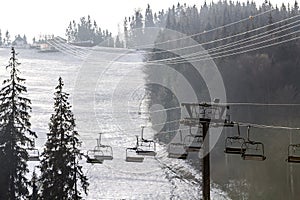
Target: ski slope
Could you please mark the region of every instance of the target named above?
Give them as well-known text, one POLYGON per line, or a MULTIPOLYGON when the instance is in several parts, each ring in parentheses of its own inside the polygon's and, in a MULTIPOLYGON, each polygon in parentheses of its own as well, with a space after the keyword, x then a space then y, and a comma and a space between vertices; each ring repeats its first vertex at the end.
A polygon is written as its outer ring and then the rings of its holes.
MULTIPOLYGON (((142 125, 151 126, 152 122, 146 114, 138 115, 139 110, 147 111, 147 101, 142 101, 145 91, 145 81, 144 66, 140 64, 123 64, 118 61, 141 62, 144 56, 136 54, 132 55, 126 51, 102 48, 84 53, 85 57, 75 55, 83 55, 82 50, 76 50, 45 54, 38 53, 33 50, 17 50, 19 60, 22 64, 20 69, 23 77, 27 79, 28 96, 32 101, 32 128, 39 137, 35 143, 41 152, 46 139, 49 121, 53 108, 53 94, 59 75, 64 79, 66 91, 71 94, 70 98, 75 116, 78 130, 82 141, 82 151, 85 153, 96 145, 96 141, 99 132, 103 132, 102 143, 113 146, 114 160, 106 161, 102 164, 87 164, 84 157, 81 163, 90 183, 88 195, 83 199, 201 199, 201 176, 185 161, 167 158, 166 148, 163 144, 157 145, 158 153, 156 157, 146 157, 143 163, 131 163, 125 162, 125 148, 134 146, 136 135, 140 135, 142 125)), ((212 188, 211 195, 213 199, 228 199, 226 193, 216 188, 212 188)), ((4 65, 8 62, 10 49, 0 49, 0 62, 4 65)), ((146 127, 144 137, 151 139, 156 132, 152 129, 146 127)), ((7 73, 2 66, 0 76, 1 82, 7 73)), ((29 162, 31 172, 38 162, 29 162)))

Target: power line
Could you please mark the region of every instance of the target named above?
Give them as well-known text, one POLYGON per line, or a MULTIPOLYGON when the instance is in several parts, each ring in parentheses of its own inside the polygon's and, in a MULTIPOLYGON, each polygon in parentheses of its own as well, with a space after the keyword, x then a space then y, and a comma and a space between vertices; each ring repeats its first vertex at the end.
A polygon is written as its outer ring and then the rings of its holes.
MULTIPOLYGON (((230 57, 230 56, 239 55, 245 53, 254 51, 270 47, 282 44, 296 40, 300 38, 300 36, 299 36, 284 40, 277 42, 276 42, 269 44, 263 45, 259 47, 251 48, 246 50, 235 52, 217 56, 212 57, 208 55, 205 57, 201 58, 197 58, 185 61, 173 62, 165 62, 163 63, 151 61, 141 62, 132 62, 110 61, 114 64, 134 65, 138 65, 138 64, 142 65, 149 64, 163 65, 164 66, 166 64, 172 65, 179 64, 185 64, 188 62, 186 61, 193 62, 197 62, 211 60, 219 58, 230 57)), ((294 34, 299 32, 300 31, 297 31, 278 37, 270 39, 267 41, 274 40, 279 39, 286 36, 294 34)), ((261 43, 265 43, 266 41, 262 41, 264 42, 258 42, 261 43)), ((250 45, 247 46, 254 46, 254 44, 250 45)), ((244 48, 246 47, 241 47, 237 49, 244 48)), ((104 61, 102 62, 106 62, 108 61, 104 61)), ((257 42, 256 45, 258 44, 257 42)), ((227 52, 226 50, 225 53, 227 52)), ((158 61, 160 60, 155 60, 158 61)), ((100 62, 102 61, 97 61, 100 62)))
MULTIPOLYGON (((293 28, 300 26, 300 24, 294 25, 294 26, 283 29, 282 28, 299 22, 300 20, 298 20, 296 21, 276 28, 253 36, 236 41, 208 49, 199 51, 194 53, 184 55, 179 57, 163 59, 150 61, 148 62, 156 62, 173 60, 177 61, 178 60, 183 60, 186 58, 198 58, 194 56, 202 55, 209 56, 220 54, 221 54, 228 51, 224 51, 222 50, 227 49, 235 46, 244 44, 261 39, 262 39, 271 35, 274 35, 279 33, 284 32, 293 28), (213 52, 217 52, 219 53, 211 54, 207 54, 210 53, 215 53, 213 52), (272 32, 275 30, 279 30, 280 31, 272 32), (260 37, 258 36, 263 35, 260 37), (268 35, 264 35, 267 34, 269 34, 268 35), (270 34, 267 33, 272 33, 270 34)), ((235 49, 231 49, 234 50, 239 49, 237 48, 235 49)), ((255 44, 250 44, 253 45, 255 44)))
MULTIPOLYGON (((167 50, 163 50, 155 52, 149 52, 145 54, 149 54, 154 53, 152 54, 158 53, 183 50, 184 49, 190 49, 196 47, 200 47, 204 45, 211 44, 217 42, 234 38, 240 36, 248 34, 254 32, 258 30, 263 29, 270 27, 272 27, 277 24, 279 24, 292 19, 299 17, 300 15, 295 15, 297 16, 290 17, 283 20, 254 29, 247 31, 246 31, 233 35, 218 39, 193 45, 191 45, 184 47, 175 48, 167 50)), ((253 36, 247 38, 241 39, 237 41, 231 42, 220 46, 207 49, 199 51, 192 54, 196 54, 200 52, 205 52, 203 53, 212 52, 209 50, 221 49, 232 44, 238 43, 242 41, 257 37, 259 35, 261 35, 266 34, 271 32, 296 23, 300 21, 298 19, 297 21, 291 22, 283 25, 279 27, 273 28, 272 30, 268 30, 253 36)), ((187 54, 182 56, 180 57, 183 57, 191 54, 187 54)))
MULTIPOLYGON (((293 36, 291 35, 296 34, 300 32, 300 30, 296 31, 293 31, 293 32, 282 35, 281 36, 273 37, 269 39, 261 41, 251 44, 245 46, 241 46, 233 49, 222 51, 217 53, 209 54, 202 56, 197 57, 193 57, 190 59, 187 60, 190 62, 197 61, 201 61, 201 59, 210 58, 216 58, 220 56, 217 56, 221 54, 233 52, 242 49, 246 49, 246 48, 255 46, 269 42, 276 40, 281 39, 288 36, 293 36)), ((181 61, 177 62, 176 60, 172 62, 168 62, 168 61, 165 63, 172 64, 186 63, 186 61, 181 61)), ((296 26, 300 26, 300 23, 299 25, 296 26)), ((151 61, 150 63, 152 63, 151 61)))
MULTIPOLYGON (((202 35, 207 34, 216 30, 217 30, 234 25, 242 22, 247 21, 249 20, 249 16, 248 18, 241 19, 241 20, 230 23, 216 28, 214 28, 204 32, 192 34, 193 35, 185 36, 180 38, 169 40, 164 42, 154 43, 157 45, 164 44, 177 41, 179 40, 190 39, 191 37, 198 36, 202 35)), ((259 16, 266 14, 275 10, 277 9, 271 8, 271 9, 257 14, 252 16, 250 16, 254 19, 259 16)), ((154 44, 147 44, 145 45, 135 46, 135 48, 139 48, 144 47, 144 48, 151 45, 151 46, 154 44)))
MULTIPOLYGON (((295 16, 293 16, 286 19, 270 24, 251 30, 247 31, 223 38, 207 42, 181 48, 177 48, 168 50, 163 50, 166 52, 185 49, 212 43, 218 42, 223 40, 228 39, 242 35, 255 31, 272 26, 274 26, 276 24, 281 23, 288 20, 298 17, 299 15, 295 16)), ((191 35, 186 36, 172 40, 167 41, 159 43, 154 43, 157 45, 170 42, 173 41, 177 41, 183 39, 185 39, 198 35, 206 34, 212 31, 216 30, 242 22, 246 20, 249 20, 249 18, 247 18, 234 22, 215 28, 205 32, 198 33, 191 35)), ((84 56, 80 58, 84 58, 83 59, 92 51, 88 51, 88 53, 78 51, 78 48, 75 48, 75 51, 72 45, 67 45, 69 46, 67 47, 59 47, 60 49, 65 50, 68 52, 68 49, 78 54, 75 54, 75 56, 84 56), (79 54, 84 54, 86 55, 77 55, 79 54)), ((271 10, 263 12, 253 16, 254 17, 265 14, 274 10, 275 9, 271 9, 271 10)), ((164 51, 160 51, 158 52, 150 52, 144 54, 155 53, 160 53, 164 51)), ((58 45, 65 46, 68 46, 60 42, 59 41, 58 45)), ((103 53, 112 54, 119 54, 117 53, 111 53, 105 52, 103 53)), ((58 39, 57 39, 58 41, 60 40, 58 39)), ((53 41, 54 43, 56 42, 54 41, 53 41)))
MULTIPOLYGON (((282 44, 296 40, 300 38, 300 36, 298 36, 293 38, 287 39, 282 41, 269 44, 268 45, 264 45, 259 47, 253 48, 246 50, 241 51, 227 54, 218 56, 211 57, 207 57, 202 59, 196 59, 190 61, 194 62, 197 62, 210 60, 215 59, 221 58, 228 57, 236 55, 240 55, 241 54, 250 52, 266 48, 279 45, 282 44)), ((173 63, 167 63, 171 65, 178 64, 183 64, 187 62, 175 62, 173 63)), ((157 63, 157 64, 161 65, 165 65, 163 64, 157 63)))

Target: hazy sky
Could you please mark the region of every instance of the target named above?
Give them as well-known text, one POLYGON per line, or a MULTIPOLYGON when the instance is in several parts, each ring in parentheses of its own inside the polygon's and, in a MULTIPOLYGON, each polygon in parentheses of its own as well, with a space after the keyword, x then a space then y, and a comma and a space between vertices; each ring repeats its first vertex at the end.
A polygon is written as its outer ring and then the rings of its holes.
MULTIPOLYGON (((65 30, 70 20, 74 19, 78 22, 80 17, 89 15, 96 20, 99 26, 103 29, 108 29, 114 33, 112 34, 117 34, 118 30, 118 23, 122 29, 122 21, 125 16, 129 16, 133 14, 134 9, 141 8, 144 14, 147 4, 149 3, 154 11, 165 9, 174 4, 181 3, 187 3, 187 5, 195 5, 199 6, 203 4, 204 0, 124 0, 47 0, 6 0, 1 1, 0 22, 0 28, 3 34, 7 29, 11 34, 11 39, 17 34, 26 34, 29 40, 40 34, 52 34, 63 36, 65 36, 65 30)), ((282 4, 283 0, 270 0, 274 4, 282 4)), ((264 0, 255 0, 260 5, 264 0)), ((294 0, 283 1, 286 2, 294 2, 294 0)), ((207 0, 209 3, 211 0, 207 0)), ((214 0, 216 3, 218 0, 214 0)))

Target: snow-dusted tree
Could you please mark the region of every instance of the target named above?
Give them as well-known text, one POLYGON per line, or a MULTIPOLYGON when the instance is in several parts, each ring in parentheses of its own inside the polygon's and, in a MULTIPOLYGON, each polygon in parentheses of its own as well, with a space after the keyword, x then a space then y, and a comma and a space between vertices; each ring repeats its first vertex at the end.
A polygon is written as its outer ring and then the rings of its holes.
POLYGON ((19 77, 19 73, 18 66, 21 64, 17 61, 15 49, 13 47, 11 53, 12 55, 6 68, 9 70, 10 76, 3 82, 3 86, 0 92, 0 199, 22 199, 28 195, 27 186, 30 184, 25 175, 28 171, 27 164, 28 158, 28 154, 25 147, 31 140, 27 137, 32 136, 36 137, 35 133, 30 128, 31 125, 29 121, 31 108, 30 105, 31 103, 29 99, 24 96, 27 91, 24 85, 25 79, 19 77))
POLYGON ((78 134, 75 128, 75 121, 68 99, 69 94, 63 91, 63 82, 61 78, 59 78, 59 83, 56 89, 54 100, 54 115, 53 113, 50 120, 48 137, 45 150, 42 154, 41 169, 41 175, 40 179, 42 186, 41 199, 45 199, 54 200, 58 199, 60 200, 71 199, 73 200, 82 199, 81 194, 82 189, 87 195, 87 190, 88 184, 86 176, 82 173, 82 167, 77 163, 81 158, 81 154, 78 148, 79 143, 78 134), (77 189, 80 181, 81 190, 77 189))

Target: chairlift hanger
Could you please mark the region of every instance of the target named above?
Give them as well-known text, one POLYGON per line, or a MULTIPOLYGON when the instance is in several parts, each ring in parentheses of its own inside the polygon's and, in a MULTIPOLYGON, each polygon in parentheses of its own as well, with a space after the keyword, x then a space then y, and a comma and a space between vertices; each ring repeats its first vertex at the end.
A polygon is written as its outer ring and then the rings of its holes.
POLYGON ((181 130, 179 130, 180 138, 180 142, 174 142, 169 144, 168 147, 168 157, 171 158, 182 159, 186 159, 188 155, 188 154, 185 148, 185 144, 183 143, 182 134, 181 130))
POLYGON ((242 144, 242 148, 246 148, 246 151, 242 154, 242 158, 245 160, 250 160, 263 161, 267 158, 266 157, 264 154, 264 144, 261 142, 254 141, 250 140, 250 126, 248 126, 247 129, 247 141, 242 144))
POLYGON ((134 155, 134 156, 130 154, 136 154, 137 149, 139 148, 135 147, 132 147, 134 148, 126 148, 126 156, 125 161, 128 162, 135 162, 140 163, 144 161, 144 157, 134 155))
POLYGON ((103 161, 105 160, 101 159, 101 156, 103 156, 103 152, 101 150, 93 149, 94 150, 89 150, 87 153, 87 161, 86 161, 87 163, 98 164, 103 164, 103 161))
POLYGON ((240 134, 240 128, 239 124, 237 124, 238 134, 234 136, 227 137, 225 140, 225 148, 224 152, 228 154, 244 154, 246 150, 246 148, 242 146, 245 142, 245 140, 240 134))
POLYGON ((99 157, 103 160, 113 160, 113 150, 111 146, 109 145, 105 145, 101 144, 101 137, 102 133, 99 133, 99 139, 97 139, 97 143, 98 149, 102 151, 103 155, 99 157))
POLYGON ((137 135, 136 137, 136 152, 138 155, 149 156, 156 156, 156 143, 154 141, 146 142, 144 142, 149 144, 147 145, 143 145, 142 139, 141 144, 139 143, 139 139, 137 135))
POLYGON ((156 156, 156 144, 154 140, 150 140, 146 139, 143 138, 143 134, 144 126, 142 126, 141 135, 141 140, 139 144, 139 139, 137 135, 136 138, 137 141, 136 144, 137 150, 136 148, 136 152, 138 155, 149 156, 156 156))
POLYGON ((300 163, 300 144, 290 144, 288 147, 288 157, 286 161, 290 163, 300 163), (297 150, 299 151, 297 155, 296 153, 296 149, 297 150))
POLYGON ((187 152, 199 152, 201 149, 203 140, 202 142, 202 136, 198 136, 188 135, 186 137, 185 135, 184 142, 185 148, 187 152))
POLYGON ((101 132, 99 135, 99 139, 97 139, 97 144, 94 148, 93 150, 89 150, 87 153, 87 163, 95 163, 102 164, 104 160, 112 160, 113 158, 113 154, 112 147, 108 145, 102 145, 101 142, 101 132))
POLYGON ((39 161, 40 159, 39 160, 40 155, 39 151, 36 147, 35 149, 35 141, 34 139, 30 141, 30 146, 28 146, 28 144, 26 149, 28 154, 28 161, 39 161))

